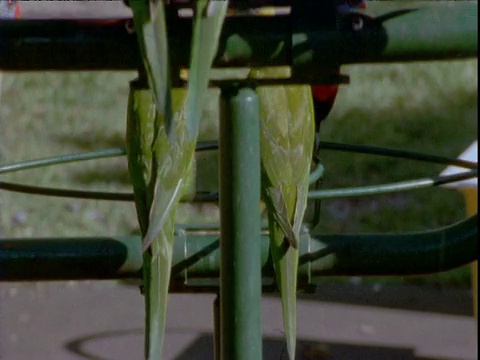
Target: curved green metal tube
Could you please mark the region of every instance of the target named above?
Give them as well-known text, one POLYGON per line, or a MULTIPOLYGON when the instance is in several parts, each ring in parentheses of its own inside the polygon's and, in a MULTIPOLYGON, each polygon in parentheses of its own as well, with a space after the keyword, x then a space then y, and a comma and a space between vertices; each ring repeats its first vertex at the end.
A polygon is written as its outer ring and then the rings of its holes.
POLYGON ((44 187, 29 185, 0 181, 0 189, 15 192, 36 195, 49 196, 73 198, 112 201, 134 201, 133 193, 106 192, 98 191, 79 190, 44 187))
MULTIPOLYGON (((317 200, 326 199, 343 198, 363 196, 383 194, 395 192, 408 191, 441 185, 471 178, 478 176, 478 170, 471 170, 466 172, 449 175, 443 175, 435 177, 392 183, 360 187, 356 187, 336 189, 313 190, 309 192, 308 198, 317 200)), ((66 189, 51 188, 4 182, 0 181, 0 189, 17 192, 40 195, 86 199, 90 199, 110 201, 133 201, 133 193, 108 192, 66 189)), ((188 200, 192 202, 218 202, 219 197, 217 192, 203 191, 198 191, 193 198, 188 200)), ((311 173, 311 180, 316 180, 321 174, 321 172, 311 173)))
MULTIPOLYGON (((122 148, 113 148, 96 151, 61 155, 37 159, 23 161, 4 165, 0 165, 0 174, 4 174, 12 172, 28 170, 36 168, 82 161, 103 159, 105 158, 125 156, 126 154, 126 150, 122 148)), ((214 150, 218 149, 218 142, 214 141, 199 141, 196 146, 196 152, 200 152, 214 150)))
MULTIPOLYGON (((304 233, 301 240, 299 278, 299 286, 304 287, 317 282, 316 278, 322 276, 357 276, 414 275, 446 271, 469 263, 478 259, 478 217, 475 215, 456 224, 431 231, 394 234, 311 235, 304 233)), ((135 236, 123 237, 74 238, 60 239, 0 239, 0 281, 28 281, 133 278, 141 276, 142 258, 139 239, 135 236)), ((220 264, 219 231, 191 231, 187 230, 177 231, 174 247, 172 274, 174 278, 172 289, 180 292, 217 290, 220 264)), ((264 282, 272 280, 273 270, 269 258, 268 236, 264 234, 262 238, 261 257, 264 282)))
POLYGON ((324 244, 321 248, 318 242, 313 242, 318 249, 310 248, 309 252, 301 256, 300 262, 309 267, 311 272, 312 276, 339 275, 374 275, 412 275, 432 273, 450 270, 478 259, 478 219, 476 215, 450 226, 428 231, 397 234, 363 234, 323 235, 316 238, 324 244), (328 256, 334 257, 332 266, 325 266, 325 262, 317 261, 328 256))
POLYGON ((112 148, 98 151, 61 155, 38 159, 24 161, 3 165, 0 166, 0 174, 4 174, 12 172, 28 170, 41 167, 83 161, 100 159, 114 157, 124 156, 126 153, 124 149, 118 148, 112 148))
POLYGON ((478 169, 478 163, 456 158, 451 158, 443 156, 395 148, 391 148, 379 146, 360 144, 341 143, 321 141, 319 143, 319 149, 344 152, 350 152, 389 157, 418 161, 447 165, 452 165, 463 168, 470 169, 478 169))
POLYGON ((469 53, 473 56, 477 57, 478 37, 478 6, 477 1, 441 1, 437 2, 427 1, 414 1, 404 2, 402 8, 409 7, 403 15, 400 10, 387 11, 382 9, 382 5, 378 2, 369 3, 368 7, 373 11, 381 15, 374 17, 384 28, 387 43, 378 59, 372 54, 358 60, 369 62, 378 60, 388 62, 401 60, 405 61, 432 60, 437 58, 454 57, 469 53))
POLYGON ((357 187, 334 189, 316 190, 309 192, 309 199, 323 200, 328 199, 334 199, 354 197, 376 195, 397 192, 416 190, 463 180, 479 176, 478 175, 478 170, 475 169, 461 173, 449 175, 445 175, 429 178, 419 179, 386 184, 357 187))
MULTIPOLYGON (((362 153, 367 154, 400 158, 449 165, 453 165, 472 170, 463 173, 441 177, 370 186, 339 189, 329 189, 310 191, 309 199, 325 199, 371 195, 399 191, 405 191, 443 184, 477 176, 478 163, 435 155, 421 153, 399 149, 365 145, 361 144, 346 144, 330 142, 319 142, 319 148, 327 150, 362 153)), ((51 188, 4 182, 0 182, 0 189, 30 194, 45 195, 51 196, 114 201, 133 201, 133 193, 120 193, 51 188)), ((44 166, 57 165, 77 161, 82 161, 110 157, 121 156, 125 154, 125 149, 113 148, 93 152, 63 155, 8 164, 0 166, 0 174, 5 173, 30 169, 44 166)), ((191 201, 196 202, 218 202, 218 192, 205 192, 199 191, 191 201)), ((198 142, 196 152, 218 150, 218 141, 198 142)), ((317 167, 310 175, 310 183, 313 183, 323 176, 324 168, 319 163, 317 167)))
POLYGON ((138 239, 133 238, 97 237, 95 238, 78 238, 60 239, 56 238, 34 239, 30 238, 22 239, 0 239, 0 281, 22 281, 97 279, 109 279, 127 277, 141 277, 140 270, 143 261, 138 239))

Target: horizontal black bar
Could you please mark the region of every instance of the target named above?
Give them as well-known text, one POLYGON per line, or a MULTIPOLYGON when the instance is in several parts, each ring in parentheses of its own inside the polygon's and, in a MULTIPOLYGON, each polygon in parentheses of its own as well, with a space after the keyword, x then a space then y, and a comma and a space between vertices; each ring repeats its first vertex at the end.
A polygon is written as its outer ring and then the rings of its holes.
POLYGON ((318 238, 327 246, 316 253, 305 254, 301 258, 299 263, 308 263, 312 268, 312 274, 321 275, 340 275, 375 276, 394 275, 398 276, 434 273, 450 270, 467 264, 478 259, 478 216, 474 215, 468 219, 450 226, 430 231, 406 233, 402 234, 371 234, 333 235, 323 235, 318 238), (330 269, 316 269, 315 264, 321 264, 313 260, 319 256, 325 256, 330 253, 334 255, 337 259, 334 267, 330 269))
MULTIPOLYGON (((478 259, 478 219, 476 215, 454 225, 429 231, 398 234, 311 235, 304 233, 301 239, 299 279, 300 287, 307 287, 317 282, 316 278, 324 276, 396 276, 425 274, 450 270, 469 263, 478 259)), ((140 236, 123 237, 75 238, 57 239, 0 239, 0 281, 27 281, 135 278, 141 277, 142 257, 140 236)), ((186 229, 176 236, 174 244, 174 255, 172 271, 173 287, 177 291, 198 291, 198 284, 213 283, 217 282, 220 263, 219 235, 213 231, 194 231, 186 229)), ((262 267, 265 281, 272 280, 273 270, 269 255, 269 241, 267 235, 262 235, 262 267)))
POLYGON ((128 70, 137 69, 141 61, 137 46, 136 35, 128 30, 131 25, 131 19, 120 19, 107 21, 89 20, 10 20, 0 21, 0 69, 6 71, 51 70, 128 70))
MULTIPOLYGON (((290 16, 260 17, 228 17, 225 22, 214 67, 246 66, 255 67, 283 65, 292 67, 292 82, 326 81, 339 82, 333 77, 339 65, 352 63, 436 60, 477 57, 477 2, 446 2, 442 1, 416 7, 393 11, 381 2, 373 2, 369 7, 382 14, 374 17, 361 12, 341 13, 330 12, 326 14, 302 8, 319 2, 298 3, 290 16)), ((85 70, 137 70, 142 64, 131 19, 110 20, 0 20, 0 70, 6 71, 85 70)), ((169 34, 172 40, 170 52, 171 62, 176 66, 188 66, 189 60, 191 29, 191 19, 170 15, 169 34)))

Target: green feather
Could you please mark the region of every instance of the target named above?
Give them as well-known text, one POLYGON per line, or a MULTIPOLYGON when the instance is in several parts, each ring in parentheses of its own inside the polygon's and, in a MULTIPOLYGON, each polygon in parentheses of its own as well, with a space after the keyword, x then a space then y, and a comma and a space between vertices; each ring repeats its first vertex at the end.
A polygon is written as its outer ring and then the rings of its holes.
MULTIPOLYGON (((186 170, 181 165, 188 158, 187 150, 193 153, 194 143, 184 152, 174 154, 164 126, 158 126, 159 116, 154 110, 154 104, 153 95, 149 88, 142 87, 134 81, 131 85, 127 124, 127 150, 130 174, 135 196, 135 201, 141 230, 144 237, 144 247, 151 246, 150 252, 144 252, 144 282, 147 317, 146 330, 146 358, 159 360, 162 349, 166 316, 166 307, 170 274, 174 229, 174 220, 179 198, 179 189, 186 170)), ((175 108, 175 114, 185 114, 185 90, 173 90, 173 97, 182 99, 180 108, 175 108)), ((178 128, 185 128, 185 115, 183 121, 178 121, 178 128)))
POLYGON ((296 298, 298 263, 298 244, 303 217, 306 209, 310 168, 314 142, 314 121, 313 104, 309 86, 273 86, 257 88, 260 104, 261 134, 262 192, 267 209, 269 221, 270 246, 275 270, 277 283, 281 293, 284 330, 287 342, 287 347, 290 359, 294 359, 296 344, 296 298))
POLYGON ((193 32, 190 64, 190 69, 188 79, 188 103, 187 107, 188 125, 191 136, 196 136, 205 98, 206 90, 208 87, 211 66, 218 49, 218 43, 228 6, 228 1, 216 1, 198 0, 195 15, 194 31, 193 32))
POLYGON ((143 240, 144 256, 144 279, 146 310, 146 359, 161 359, 165 329, 168 292, 172 258, 175 216, 184 184, 186 183, 192 166, 200 119, 208 86, 210 69, 217 49, 217 45, 228 3, 224 1, 215 1, 213 5, 207 0, 197 1, 197 6, 192 41, 190 76, 187 91, 178 89, 172 92, 170 82, 170 66, 168 56, 168 46, 167 27, 163 1, 151 1, 149 6, 147 0, 132 0, 130 4, 134 13, 134 21, 139 43, 139 49, 143 58, 150 88, 137 88, 132 85, 129 106, 129 114, 127 124, 127 142, 129 166, 143 240))
POLYGON ((172 130, 171 85, 170 66, 168 52, 168 44, 167 27, 165 19, 164 1, 131 0, 130 3, 134 16, 134 22, 135 28, 139 42, 139 49, 142 56, 150 87, 153 91, 156 109, 166 127, 169 137, 172 130))

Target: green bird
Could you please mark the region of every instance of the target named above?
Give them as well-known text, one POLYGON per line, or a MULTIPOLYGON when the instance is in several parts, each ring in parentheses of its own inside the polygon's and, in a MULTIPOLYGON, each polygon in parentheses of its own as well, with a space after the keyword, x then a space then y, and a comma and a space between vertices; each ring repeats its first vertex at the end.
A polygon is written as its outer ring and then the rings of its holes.
POLYGON ((146 329, 145 358, 157 360, 161 358, 165 329, 168 292, 172 261, 175 214, 192 166, 201 115, 208 86, 211 66, 218 47, 218 41, 228 5, 227 1, 200 0, 196 2, 190 59, 190 69, 187 90, 171 89, 167 28, 164 1, 130 0, 140 51, 144 62, 148 83, 142 80, 131 82, 127 124, 127 152, 138 217, 143 237, 144 263, 144 290, 146 305, 146 329))
POLYGON ((268 214, 270 246, 277 282, 281 295, 284 330, 290 359, 294 359, 296 344, 296 298, 300 231, 307 204, 307 198, 309 186, 309 178, 315 135, 314 111, 310 86, 262 86, 257 88, 260 105, 260 119, 261 127, 260 131, 262 176, 262 194, 268 214))

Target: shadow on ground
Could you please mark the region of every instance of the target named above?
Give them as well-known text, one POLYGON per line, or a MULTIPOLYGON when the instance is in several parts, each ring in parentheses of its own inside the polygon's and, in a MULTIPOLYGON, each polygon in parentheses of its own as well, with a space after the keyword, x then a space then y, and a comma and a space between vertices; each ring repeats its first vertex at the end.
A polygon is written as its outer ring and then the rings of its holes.
MULTIPOLYGON (((303 340, 299 339, 297 347, 296 359, 301 360, 315 359, 320 360, 351 359, 379 359, 402 360, 421 359, 415 356, 413 349, 375 346, 345 344, 339 343, 332 343, 303 340)), ((105 332, 94 334, 70 341, 65 346, 68 351, 85 359, 94 360, 110 360, 102 355, 89 352, 85 349, 90 341, 108 341, 115 337, 119 337, 135 335, 142 335, 142 329, 133 329, 131 330, 105 332)), ((213 359, 214 349, 213 333, 204 333, 197 337, 193 343, 174 359, 177 360, 190 360, 192 359, 201 360, 213 359)), ((269 360, 288 359, 284 340, 279 338, 265 338, 263 341, 263 360, 269 360)))
POLYGON ((336 283, 318 285, 315 293, 309 294, 299 294, 298 299, 305 300, 339 303, 357 305, 365 305, 384 308, 398 309, 464 316, 473 316, 473 301, 471 289, 407 284, 392 284, 356 285, 349 283, 340 284, 336 283))
MULTIPOLYGON (((420 285, 403 283, 397 284, 388 284, 382 285, 378 283, 373 285, 361 284, 358 285, 347 282, 343 283, 335 282, 333 283, 327 283, 318 285, 313 293, 298 293, 298 299, 301 300, 336 303, 343 304, 372 306, 381 308, 400 309, 432 313, 456 315, 461 316, 473 316, 473 299, 471 289, 449 287, 420 285)), ((139 281, 124 280, 120 280, 121 285, 138 287, 139 281)), ((263 294, 264 297, 279 297, 278 293, 263 294)))

